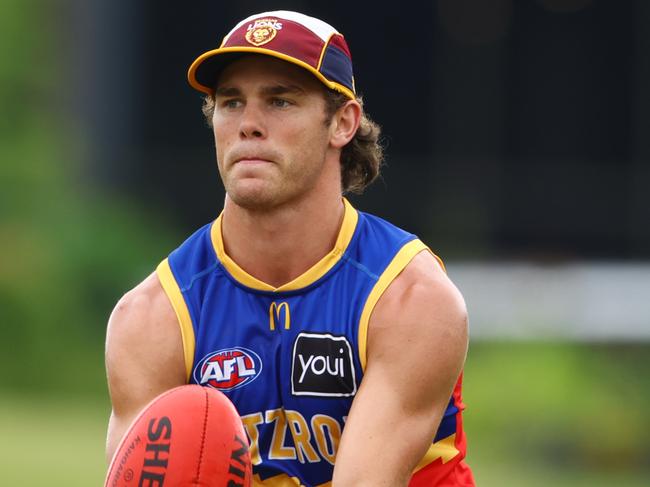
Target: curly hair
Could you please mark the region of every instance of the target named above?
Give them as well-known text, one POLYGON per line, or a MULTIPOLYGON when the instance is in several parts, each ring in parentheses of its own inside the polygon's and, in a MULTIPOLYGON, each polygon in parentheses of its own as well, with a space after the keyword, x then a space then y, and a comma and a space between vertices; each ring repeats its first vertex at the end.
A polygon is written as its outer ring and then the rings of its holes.
MULTIPOLYGON (((357 102, 362 106, 362 114, 360 124, 355 135, 351 141, 342 148, 340 160, 341 166, 341 181, 343 193, 354 193, 359 194, 378 177, 384 157, 384 152, 380 141, 381 127, 370 118, 363 109, 363 101, 361 97, 357 97, 357 102)), ((324 89, 325 105, 325 123, 329 124, 337 110, 343 106, 349 99, 346 95, 333 90, 324 89)), ((212 128, 212 119, 215 107, 215 99, 208 94, 203 101, 202 111, 208 125, 212 128)))

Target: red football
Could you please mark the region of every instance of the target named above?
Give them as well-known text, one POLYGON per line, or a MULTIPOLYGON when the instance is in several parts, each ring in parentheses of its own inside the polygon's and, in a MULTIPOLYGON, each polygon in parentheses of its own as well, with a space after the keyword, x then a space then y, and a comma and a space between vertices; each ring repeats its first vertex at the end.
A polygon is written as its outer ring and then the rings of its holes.
POLYGON ((250 486, 252 475, 248 443, 241 420, 234 406, 227 397, 217 390, 194 385, 185 385, 170 390, 155 398, 135 419, 119 445, 108 471, 105 487, 171 487, 200 486, 205 487, 250 486))

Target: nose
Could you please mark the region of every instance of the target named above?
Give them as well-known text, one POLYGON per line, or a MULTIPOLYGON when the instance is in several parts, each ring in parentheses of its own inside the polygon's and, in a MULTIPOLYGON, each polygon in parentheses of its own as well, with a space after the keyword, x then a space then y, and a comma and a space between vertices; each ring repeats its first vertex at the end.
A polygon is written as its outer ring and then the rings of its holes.
POLYGON ((262 112, 254 103, 247 103, 241 115, 239 131, 240 131, 240 137, 244 139, 255 138, 263 138, 266 134, 266 129, 262 112))

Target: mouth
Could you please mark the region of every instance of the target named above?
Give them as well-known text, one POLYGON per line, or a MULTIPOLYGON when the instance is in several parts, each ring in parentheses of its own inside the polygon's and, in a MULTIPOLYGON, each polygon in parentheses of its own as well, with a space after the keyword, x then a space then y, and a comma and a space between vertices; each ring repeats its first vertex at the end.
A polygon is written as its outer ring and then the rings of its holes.
POLYGON ((246 156, 248 157, 243 157, 235 160, 234 164, 246 164, 244 165, 258 164, 273 163, 270 160, 255 156, 246 156))
POLYGON ((272 165, 276 165, 281 159, 275 150, 268 148, 252 146, 246 147, 232 147, 226 157, 226 162, 225 166, 233 169, 239 167, 240 169, 249 168, 256 171, 256 168, 270 167, 272 165))

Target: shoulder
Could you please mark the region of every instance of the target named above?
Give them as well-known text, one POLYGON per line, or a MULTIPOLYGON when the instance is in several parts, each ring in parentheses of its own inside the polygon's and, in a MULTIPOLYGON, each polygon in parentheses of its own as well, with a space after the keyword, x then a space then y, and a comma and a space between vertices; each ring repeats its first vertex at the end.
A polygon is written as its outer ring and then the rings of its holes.
MULTIPOLYGON (((152 390, 159 391, 185 382, 185 372, 181 334, 175 312, 155 273, 153 273, 119 300, 109 319, 106 341, 106 364, 110 391, 113 399, 120 397, 124 394, 136 396, 135 402, 140 403, 148 400, 152 390), (147 395, 140 401, 136 398, 141 394, 147 395), (136 383, 138 387, 135 391, 130 387, 136 383)), ((114 406, 119 405, 121 401, 114 401, 114 406)))
POLYGON ((152 273, 142 282, 122 296, 116 305, 109 320, 109 333, 115 328, 128 333, 137 333, 149 331, 153 331, 162 324, 176 321, 175 313, 156 273, 152 273))
MULTIPOLYGON (((417 253, 388 287, 378 302, 373 315, 374 321, 381 323, 386 319, 393 320, 403 315, 423 318, 422 323, 422 328, 429 328, 437 324, 441 324, 451 331, 463 331, 467 324, 467 312, 464 300, 460 292, 448 277, 441 264, 428 249, 417 253)), ((420 326, 416 325, 417 331, 421 331, 420 326)))
POLYGON ((464 363, 467 347, 468 335, 467 326, 468 322, 466 305, 461 294, 445 273, 441 265, 427 249, 418 253, 392 282, 378 301, 369 321, 367 352, 369 369, 378 364, 380 368, 393 367, 414 371, 423 382, 438 382, 442 390, 446 390, 456 381, 464 363))

